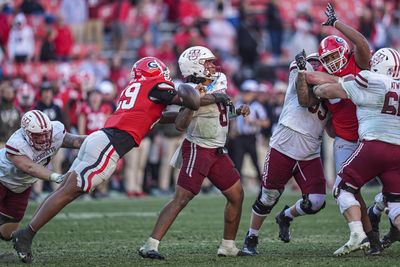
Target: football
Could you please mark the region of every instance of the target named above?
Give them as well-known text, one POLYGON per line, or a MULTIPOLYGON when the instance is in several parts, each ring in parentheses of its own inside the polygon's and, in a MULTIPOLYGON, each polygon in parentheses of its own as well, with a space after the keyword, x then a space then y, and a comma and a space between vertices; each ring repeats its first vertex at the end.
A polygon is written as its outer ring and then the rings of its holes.
POLYGON ((183 83, 178 86, 178 94, 184 106, 190 109, 194 110, 198 110, 200 106, 200 95, 198 91, 194 88, 187 84, 183 83))

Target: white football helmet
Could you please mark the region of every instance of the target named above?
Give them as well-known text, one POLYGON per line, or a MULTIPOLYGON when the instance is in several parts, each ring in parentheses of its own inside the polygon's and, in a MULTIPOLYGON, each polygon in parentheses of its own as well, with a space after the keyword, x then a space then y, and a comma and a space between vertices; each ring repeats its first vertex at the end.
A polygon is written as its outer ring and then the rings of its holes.
POLYGON ((39 151, 48 149, 51 145, 52 137, 52 125, 50 120, 48 116, 42 112, 38 110, 32 110, 25 113, 21 120, 21 127, 26 139, 32 147, 39 151))
POLYGON ((215 60, 216 58, 214 54, 207 48, 202 46, 194 46, 185 50, 180 56, 178 61, 180 70, 182 74, 185 78, 191 75, 197 77, 209 79, 213 80, 218 78, 217 72, 212 73, 207 69, 205 68, 204 64, 206 60, 215 60))
POLYGON ((389 76, 393 78, 394 79, 400 79, 400 53, 395 50, 391 48, 383 48, 375 52, 372 57, 370 63, 370 71, 373 72, 389 76))

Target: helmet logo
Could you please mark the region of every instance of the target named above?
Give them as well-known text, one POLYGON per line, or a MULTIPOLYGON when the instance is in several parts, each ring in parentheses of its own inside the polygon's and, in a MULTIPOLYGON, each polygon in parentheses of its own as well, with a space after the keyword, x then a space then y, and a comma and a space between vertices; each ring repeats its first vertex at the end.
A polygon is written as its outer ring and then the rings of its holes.
POLYGON ((22 119, 21 124, 22 127, 28 127, 28 126, 31 121, 31 120, 28 116, 24 116, 22 119))
POLYGON ((339 43, 343 43, 344 41, 342 38, 338 37, 337 36, 336 41, 339 43))
POLYGON ((148 62, 147 66, 151 68, 159 68, 159 66, 155 61, 151 61, 149 62, 148 62))
POLYGON ((384 61, 386 57, 386 55, 380 52, 378 53, 376 53, 371 60, 371 65, 373 66, 378 64, 384 61))
POLYGON ((192 49, 194 50, 189 51, 187 56, 189 60, 193 61, 194 60, 198 59, 200 55, 200 49, 192 49))

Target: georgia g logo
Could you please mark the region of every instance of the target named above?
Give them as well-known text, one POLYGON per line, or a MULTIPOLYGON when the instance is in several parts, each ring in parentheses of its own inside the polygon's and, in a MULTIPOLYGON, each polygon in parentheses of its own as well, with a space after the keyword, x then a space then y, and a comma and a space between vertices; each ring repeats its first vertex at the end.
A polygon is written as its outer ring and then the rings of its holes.
POLYGON ((192 49, 194 50, 189 51, 187 56, 189 60, 194 61, 192 60, 196 60, 200 55, 200 49, 192 49))
POLYGON ((149 61, 151 62, 147 62, 149 63, 147 64, 149 68, 159 68, 159 66, 156 61, 149 61))
POLYGON ((341 43, 345 42, 344 41, 342 38, 338 37, 336 38, 336 42, 341 43))

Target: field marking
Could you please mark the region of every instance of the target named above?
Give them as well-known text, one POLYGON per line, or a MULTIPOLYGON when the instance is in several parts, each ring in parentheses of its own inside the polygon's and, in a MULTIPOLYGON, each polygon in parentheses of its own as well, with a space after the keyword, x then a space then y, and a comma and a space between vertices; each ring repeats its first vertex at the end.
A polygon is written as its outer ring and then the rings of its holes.
MULTIPOLYGON (((105 218, 126 217, 156 217, 158 214, 158 212, 69 212, 65 213, 58 213, 54 219, 62 220, 71 219, 79 220, 94 219, 105 218)), ((31 218, 33 216, 26 216, 31 218)))

